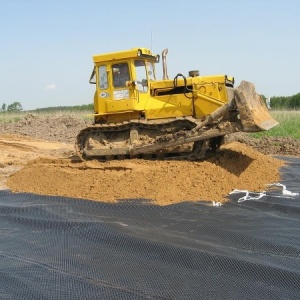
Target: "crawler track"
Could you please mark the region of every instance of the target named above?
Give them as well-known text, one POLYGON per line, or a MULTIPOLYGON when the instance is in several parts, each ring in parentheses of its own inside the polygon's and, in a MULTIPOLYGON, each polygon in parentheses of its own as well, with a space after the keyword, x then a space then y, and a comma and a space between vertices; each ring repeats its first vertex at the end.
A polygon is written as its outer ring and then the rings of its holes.
POLYGON ((133 158, 160 159, 192 160, 200 158, 204 156, 206 151, 210 147, 209 140, 205 141, 198 141, 172 147, 161 148, 150 153, 148 152, 136 154, 132 154, 129 150, 135 147, 139 147, 148 146, 160 143, 157 141, 164 141, 165 137, 184 136, 199 124, 192 119, 184 118, 178 118, 170 120, 159 120, 151 121, 137 120, 129 122, 105 124, 101 125, 97 124, 87 127, 80 132, 77 137, 76 146, 78 155, 84 159, 96 158, 100 160, 107 160, 133 158))

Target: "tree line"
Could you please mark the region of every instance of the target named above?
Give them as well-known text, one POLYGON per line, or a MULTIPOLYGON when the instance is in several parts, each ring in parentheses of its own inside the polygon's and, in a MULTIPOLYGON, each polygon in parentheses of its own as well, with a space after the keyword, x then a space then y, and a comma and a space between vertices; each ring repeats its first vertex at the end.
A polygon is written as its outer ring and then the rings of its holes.
MULTIPOLYGON (((65 111, 69 111, 67 112, 74 111, 72 112, 81 111, 89 111, 93 112, 93 104, 85 104, 87 105, 69 106, 62 106, 52 107, 40 108, 33 110, 29 110, 26 112, 48 112, 65 111)), ((23 108, 20 102, 14 102, 8 105, 7 106, 4 102, 1 107, 0 112, 19 112, 23 111, 23 108)))
POLYGON ((7 106, 4 102, 1 107, 1 112, 19 112, 23 110, 23 108, 20 102, 14 102, 12 103, 8 105, 7 106))
MULTIPOLYGON (((280 97, 275 97, 275 96, 270 98, 270 105, 272 109, 276 109, 281 110, 281 109, 294 110, 300 109, 300 93, 299 93, 292 96, 280 97)), ((266 100, 266 99, 263 95, 264 100, 266 100)))
POLYGON ((55 107, 39 108, 31 112, 50 112, 61 111, 76 112, 85 111, 89 111, 93 112, 94 110, 93 104, 84 104, 86 105, 70 106, 59 106, 55 107))

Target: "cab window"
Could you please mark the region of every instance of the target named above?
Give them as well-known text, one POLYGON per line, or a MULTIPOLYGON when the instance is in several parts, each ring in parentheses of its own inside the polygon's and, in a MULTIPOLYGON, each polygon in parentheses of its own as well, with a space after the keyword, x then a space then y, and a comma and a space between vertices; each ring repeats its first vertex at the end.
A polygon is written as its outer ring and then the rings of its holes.
POLYGON ((113 83, 114 87, 125 87, 127 86, 125 82, 130 81, 129 68, 127 63, 117 63, 119 64, 114 64, 112 65, 113 83))
POLYGON ((98 70, 99 78, 99 87, 101 90, 105 90, 108 89, 108 79, 107 74, 106 65, 101 65, 103 66, 99 66, 98 70))
POLYGON ((151 81, 155 81, 154 63, 150 62, 147 62, 147 68, 148 80, 151 81))
POLYGON ((134 65, 135 63, 136 79, 136 89, 141 92, 146 92, 148 91, 148 87, 147 74, 146 65, 144 60, 135 60, 134 65))

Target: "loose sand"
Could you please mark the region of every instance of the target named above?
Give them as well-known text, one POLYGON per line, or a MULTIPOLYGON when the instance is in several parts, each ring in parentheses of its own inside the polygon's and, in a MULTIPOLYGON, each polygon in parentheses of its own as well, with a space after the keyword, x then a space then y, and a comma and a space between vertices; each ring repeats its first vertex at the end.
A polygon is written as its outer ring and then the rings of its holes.
POLYGON ((123 199, 147 199, 159 205, 164 205, 186 201, 216 200, 224 202, 229 193, 234 189, 247 189, 253 191, 259 191, 264 190, 266 184, 279 181, 280 177, 278 170, 284 163, 280 161, 264 155, 238 142, 233 142, 223 147, 221 152, 215 157, 206 161, 199 162, 179 161, 162 161, 132 160, 101 162, 97 161, 75 162, 68 158, 38 158, 30 161, 22 168, 18 172, 14 172, 7 180, 7 185, 13 192, 26 192, 47 195, 55 195, 89 199, 98 201, 113 202, 123 199))
MULTIPOLYGON (((76 135, 80 129, 86 126, 87 122, 70 116, 40 117, 29 115, 18 122, 4 124, 0 124, 0 163, 0 189, 9 189, 14 192, 26 192, 47 195, 54 195, 65 196, 102 201, 115 202, 128 199, 138 199, 150 201, 159 205, 164 205, 186 201, 226 201, 229 193, 234 189, 246 189, 252 191, 261 191, 266 189, 266 184, 280 181, 280 168, 285 163, 267 154, 263 154, 258 145, 249 138, 239 135, 237 139, 242 140, 243 144, 232 139, 222 147, 220 152, 206 161, 167 161, 131 160, 100 162, 95 160, 83 162, 74 159, 74 143, 76 135)), ((295 144, 294 149, 298 149, 298 141, 293 141, 288 148, 291 152, 295 144)), ((268 149, 268 143, 264 141, 264 150, 268 149)), ((288 147, 280 147, 284 150, 288 147)))

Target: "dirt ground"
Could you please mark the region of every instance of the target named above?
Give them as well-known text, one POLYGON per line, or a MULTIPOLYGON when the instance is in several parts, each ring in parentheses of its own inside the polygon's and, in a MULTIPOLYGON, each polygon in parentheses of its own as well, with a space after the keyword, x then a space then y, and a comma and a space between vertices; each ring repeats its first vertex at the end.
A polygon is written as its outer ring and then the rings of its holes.
POLYGON ((223 202, 233 189, 245 189, 253 191, 260 191, 265 190, 267 184, 280 181, 279 168, 285 164, 270 155, 289 155, 300 156, 300 141, 286 138, 265 138, 257 140, 244 134, 231 135, 219 153, 206 161, 162 161, 132 160, 101 162, 95 160, 83 162, 74 159, 74 142, 78 131, 91 123, 69 115, 63 116, 41 117, 29 114, 19 121, 14 123, 0 123, 0 189, 9 189, 15 192, 30 192, 39 194, 67 196, 93 200, 114 202, 127 199, 135 199, 148 200, 160 205, 165 205, 185 201, 198 201, 203 200, 223 202))

